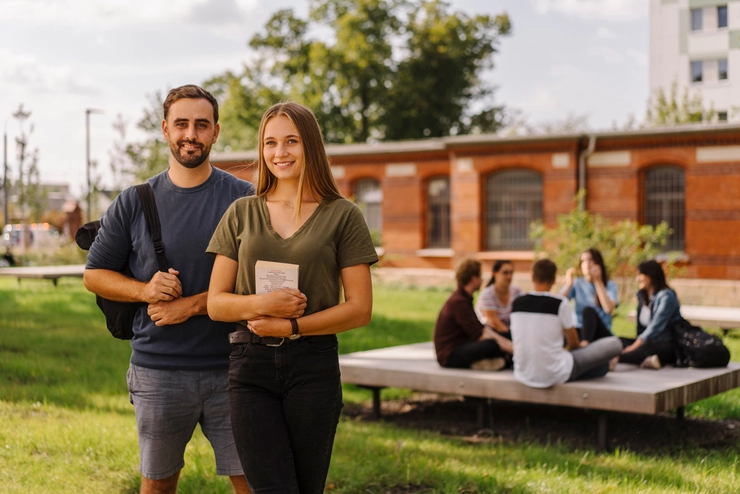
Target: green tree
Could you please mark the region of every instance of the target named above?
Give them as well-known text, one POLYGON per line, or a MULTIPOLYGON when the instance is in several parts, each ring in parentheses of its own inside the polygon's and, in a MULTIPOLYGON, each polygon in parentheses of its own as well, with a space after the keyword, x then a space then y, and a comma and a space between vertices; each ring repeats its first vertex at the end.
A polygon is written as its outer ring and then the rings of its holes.
POLYGON ((716 114, 712 106, 705 108, 700 94, 696 93, 691 95, 688 88, 684 88, 683 94, 679 97, 677 84, 675 81, 671 86, 670 92, 667 93, 661 88, 656 91, 647 111, 646 120, 646 126, 660 126, 690 124, 705 121, 709 122, 713 120, 716 114))
POLYGON ((498 40, 511 31, 508 15, 471 17, 459 12, 450 12, 448 3, 436 0, 310 0, 308 20, 297 18, 291 10, 280 10, 268 21, 263 32, 254 36, 249 43, 256 53, 256 61, 245 65, 242 74, 225 73, 212 79, 206 84, 223 103, 224 148, 240 146, 254 138, 255 120, 268 104, 287 99, 300 102, 315 110, 328 142, 348 143, 372 140, 414 138, 496 130, 502 126, 506 118, 505 108, 491 104, 493 89, 480 81, 481 72, 491 67, 498 40))
POLYGON ((507 115, 503 107, 491 104, 493 88, 482 84, 479 77, 483 71, 492 67, 492 56, 495 52, 500 37, 511 33, 511 22, 506 14, 493 17, 482 15, 471 17, 459 12, 449 14, 446 2, 433 1, 422 3, 410 13, 408 25, 407 57, 398 63, 396 77, 389 93, 389 103, 384 114, 385 137, 391 139, 406 139, 494 131, 507 125, 507 115), (483 103, 483 108, 475 113, 470 113, 474 102, 483 103))
POLYGON ((163 118, 163 112, 162 105, 164 100, 161 92, 158 91, 148 96, 149 107, 145 107, 143 116, 136 124, 137 128, 144 132, 148 137, 138 142, 130 143, 125 146, 125 153, 131 161, 131 169, 133 177, 136 182, 143 182, 148 178, 168 168, 170 154, 168 145, 162 136, 161 125, 163 118))
POLYGON ((131 184, 135 172, 133 168, 133 164, 127 150, 128 146, 126 140, 128 123, 120 113, 116 118, 112 125, 116 136, 112 149, 108 151, 109 159, 109 164, 112 176, 112 190, 116 195, 131 184))
POLYGON ((26 129, 27 120, 31 117, 32 112, 24 110, 22 103, 18 108, 11 116, 18 121, 20 131, 15 140, 16 144, 18 165, 18 176, 15 184, 15 188, 18 198, 14 214, 21 219, 21 224, 27 221, 40 222, 46 207, 46 197, 43 189, 40 184, 40 175, 38 167, 39 149, 30 146, 30 138, 34 130, 34 125, 30 124, 26 129))
MULTIPOLYGON (((541 222, 531 225, 530 236, 535 242, 537 254, 543 253, 557 264, 562 275, 569 267, 578 267, 580 255, 585 249, 593 247, 600 251, 611 276, 629 281, 622 284, 620 298, 624 300, 634 292, 632 283, 637 265, 644 260, 657 258, 672 231, 667 223, 663 222, 656 226, 642 225, 633 220, 609 221, 601 216, 578 208, 578 203, 585 195, 585 191, 581 190, 574 200, 574 207, 570 213, 558 216, 555 228, 546 228, 541 222)), ((666 261, 666 268, 669 273, 675 273, 674 258, 669 255, 666 261)))

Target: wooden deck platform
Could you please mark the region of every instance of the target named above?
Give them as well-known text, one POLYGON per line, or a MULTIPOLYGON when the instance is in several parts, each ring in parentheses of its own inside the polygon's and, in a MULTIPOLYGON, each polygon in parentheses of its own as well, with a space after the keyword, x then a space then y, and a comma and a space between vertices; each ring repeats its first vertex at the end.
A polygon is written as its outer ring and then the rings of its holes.
MULTIPOLYGON (((479 398, 583 408, 601 411, 653 414, 675 410, 680 418, 686 405, 740 386, 740 363, 731 362, 727 368, 703 369, 666 367, 660 370, 646 370, 620 363, 615 371, 602 378, 568 383, 545 389, 530 388, 516 381, 511 370, 492 372, 442 368, 437 364, 432 343, 428 342, 340 355, 341 381, 373 389, 376 415, 380 414, 380 390, 385 387, 396 387, 422 391, 460 395, 479 398)), ((599 446, 604 448, 606 444, 606 416, 601 414, 599 420, 599 446)))
POLYGON ((17 277, 19 284, 21 279, 25 278, 46 279, 51 279, 56 287, 59 278, 64 277, 82 277, 84 272, 85 265, 79 265, 46 266, 30 267, 10 267, 0 268, 0 276, 6 276, 17 277))

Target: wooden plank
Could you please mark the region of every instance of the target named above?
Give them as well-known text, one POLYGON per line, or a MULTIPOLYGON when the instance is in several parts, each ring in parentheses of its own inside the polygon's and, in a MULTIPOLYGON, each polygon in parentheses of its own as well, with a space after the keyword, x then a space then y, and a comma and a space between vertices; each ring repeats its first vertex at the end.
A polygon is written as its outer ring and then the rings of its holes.
POLYGON ((34 267, 12 267, 0 268, 0 276, 10 276, 18 278, 55 279, 62 277, 82 277, 84 272, 85 264, 81 265, 46 266, 34 267))
POLYGON ((696 401, 740 386, 740 363, 731 363, 728 368, 710 369, 681 369, 668 367, 657 371, 619 363, 616 370, 603 378, 557 385, 547 389, 530 388, 516 381, 511 370, 492 372, 442 368, 437 364, 432 343, 428 342, 354 353, 340 356, 340 366, 344 382, 373 387, 393 387, 519 402, 525 402, 634 413, 655 414, 680 407, 696 401))

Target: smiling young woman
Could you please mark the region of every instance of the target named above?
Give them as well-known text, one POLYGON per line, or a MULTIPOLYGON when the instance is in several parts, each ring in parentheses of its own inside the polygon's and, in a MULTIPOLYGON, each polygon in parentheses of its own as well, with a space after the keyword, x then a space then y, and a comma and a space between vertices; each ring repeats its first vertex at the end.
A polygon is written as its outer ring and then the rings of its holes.
POLYGON ((369 266, 378 260, 367 226, 358 207, 341 196, 332 175, 318 123, 309 109, 294 103, 280 103, 270 108, 262 118, 259 134, 259 180, 256 197, 236 201, 222 219, 207 250, 216 255, 209 291, 208 312, 212 319, 239 323, 230 338, 232 345, 229 391, 234 436, 242 465, 253 492, 299 492, 306 494, 323 492, 342 401, 336 333, 369 324, 372 308, 372 290, 369 266), (255 263, 260 260, 299 265, 298 289, 280 289, 264 294, 256 294, 255 263))

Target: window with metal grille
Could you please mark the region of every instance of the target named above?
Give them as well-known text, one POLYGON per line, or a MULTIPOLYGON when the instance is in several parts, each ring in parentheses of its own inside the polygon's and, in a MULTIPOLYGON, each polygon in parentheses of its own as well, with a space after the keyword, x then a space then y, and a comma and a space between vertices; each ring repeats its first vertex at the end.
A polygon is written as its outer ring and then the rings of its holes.
POLYGON ((539 173, 525 170, 513 170, 492 174, 487 178, 486 191, 486 238, 488 250, 530 250, 534 245, 528 236, 531 223, 543 218, 543 184, 542 177, 539 173))
POLYGON ((374 179, 360 179, 355 184, 355 199, 363 214, 369 230, 378 234, 382 234, 382 202, 383 196, 379 181, 374 179))
POLYGON ((656 226, 663 221, 667 222, 673 231, 663 249, 670 251, 683 251, 685 246, 685 173, 681 168, 672 166, 661 166, 646 171, 644 177, 644 224, 656 226))
POLYGON ((439 177, 431 179, 428 183, 427 194, 427 201, 428 205, 427 214, 427 248, 449 248, 451 244, 451 238, 450 231, 451 227, 450 218, 450 186, 448 177, 439 177))

